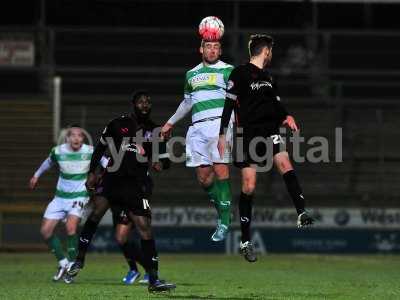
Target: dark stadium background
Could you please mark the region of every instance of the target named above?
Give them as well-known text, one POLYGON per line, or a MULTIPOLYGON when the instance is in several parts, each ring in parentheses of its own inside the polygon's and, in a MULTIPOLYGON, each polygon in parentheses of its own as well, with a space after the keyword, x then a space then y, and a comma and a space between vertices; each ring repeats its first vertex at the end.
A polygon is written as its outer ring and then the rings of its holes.
MULTIPOLYGON (((39 236, 39 223, 44 208, 53 195, 57 174, 54 170, 41 178, 39 188, 33 192, 28 189, 28 180, 53 146, 53 109, 54 77, 61 77, 61 127, 78 122, 96 139, 108 120, 127 110, 129 94, 136 89, 149 89, 153 100, 153 118, 161 124, 173 113, 182 98, 184 72, 199 63, 197 27, 203 16, 214 15, 220 17, 225 25, 223 60, 236 65, 247 60, 246 42, 250 34, 259 32, 272 34, 276 40, 272 69, 278 80, 283 100, 298 121, 306 141, 315 136, 325 137, 329 142, 329 162, 295 164, 309 205, 319 221, 311 230, 295 230, 295 217, 291 202, 279 175, 273 171, 260 175, 256 198, 256 211, 260 214, 255 233, 264 250, 274 252, 400 252, 400 184, 399 122, 400 78, 400 1, 129 1, 125 0, 71 1, 2 1, 0 14, 0 250, 21 250, 46 249, 39 236), (335 162, 335 128, 342 128, 343 162, 335 162), (13 60, 19 50, 29 56, 25 61, 13 60)), ((203 209, 209 207, 204 193, 197 184, 193 170, 185 168, 183 164, 175 164, 169 171, 155 175, 155 192, 152 202, 153 209, 160 208, 172 219, 175 212, 188 219, 191 214, 198 214, 199 218, 184 226, 160 218, 157 228, 161 251, 202 252, 236 252, 237 229, 233 231, 226 245, 212 245, 209 239, 212 228, 203 209)), ((99 250, 115 249, 110 226, 104 225, 94 246, 99 250)), ((238 170, 233 169, 232 185, 236 198, 239 190, 238 170)), ((174 135, 184 135, 189 118, 174 130, 174 135)), ((301 150, 303 154, 312 146, 303 144, 301 150)))

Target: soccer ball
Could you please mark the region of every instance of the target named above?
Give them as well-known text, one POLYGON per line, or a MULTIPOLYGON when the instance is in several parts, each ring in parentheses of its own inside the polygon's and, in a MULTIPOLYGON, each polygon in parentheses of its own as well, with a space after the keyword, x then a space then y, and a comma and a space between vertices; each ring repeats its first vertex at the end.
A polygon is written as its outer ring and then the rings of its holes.
POLYGON ((224 25, 221 20, 217 17, 213 16, 208 16, 201 21, 199 25, 199 33, 203 40, 212 41, 217 41, 221 39, 224 33, 224 25))

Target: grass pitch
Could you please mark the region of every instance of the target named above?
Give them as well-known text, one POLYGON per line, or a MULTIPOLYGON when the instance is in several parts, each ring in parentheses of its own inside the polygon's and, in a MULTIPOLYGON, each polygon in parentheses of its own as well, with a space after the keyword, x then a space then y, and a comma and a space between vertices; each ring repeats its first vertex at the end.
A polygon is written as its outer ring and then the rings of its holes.
POLYGON ((78 276, 73 284, 67 285, 62 282, 55 283, 51 281, 56 265, 54 258, 49 254, 10 254, 0 253, 0 299, 117 299, 227 299, 238 300, 263 299, 400 299, 400 256, 331 256, 309 255, 271 255, 261 256, 258 262, 252 264, 245 262, 243 258, 238 256, 206 255, 162 255, 160 263, 161 277, 178 284, 175 292, 159 295, 149 295, 146 288, 137 284, 126 286, 122 284, 122 278, 128 270, 121 255, 113 254, 89 254, 85 268, 78 276))

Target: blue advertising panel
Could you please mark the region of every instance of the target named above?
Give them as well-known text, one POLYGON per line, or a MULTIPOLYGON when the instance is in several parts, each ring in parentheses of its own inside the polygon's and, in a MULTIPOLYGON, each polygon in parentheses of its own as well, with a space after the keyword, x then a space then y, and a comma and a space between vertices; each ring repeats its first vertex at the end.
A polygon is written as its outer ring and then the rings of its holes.
MULTIPOLYGON (((321 229, 311 228, 307 229, 287 228, 257 228, 252 231, 252 240, 256 249, 260 253, 400 253, 400 231, 391 229, 321 229)), ((165 253, 222 253, 233 254, 238 253, 240 238, 240 232, 239 228, 233 228, 229 233, 226 241, 219 243, 211 242, 210 237, 214 229, 213 227, 155 227, 155 233, 158 250, 165 253)), ((92 244, 92 251, 119 251, 114 239, 113 226, 101 226, 98 231, 92 244)), ((137 236, 132 237, 138 241, 137 236)))

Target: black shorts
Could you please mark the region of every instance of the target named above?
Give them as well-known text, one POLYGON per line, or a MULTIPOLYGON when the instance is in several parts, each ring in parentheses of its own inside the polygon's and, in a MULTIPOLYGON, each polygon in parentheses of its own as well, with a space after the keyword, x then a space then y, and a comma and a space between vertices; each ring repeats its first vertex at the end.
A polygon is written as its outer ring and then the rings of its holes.
POLYGON ((127 212, 125 208, 117 204, 113 204, 111 208, 112 213, 113 225, 116 226, 119 224, 126 225, 130 224, 131 222, 127 214, 127 212))
POLYGON ((261 166, 265 166, 268 160, 272 159, 275 154, 286 151, 285 143, 279 132, 279 127, 273 126, 268 127, 252 128, 246 128, 243 133, 237 133, 235 136, 233 151, 233 162, 236 167, 241 168, 249 167, 252 163, 261 166))
POLYGON ((132 212, 134 215, 141 216, 151 217, 151 210, 149 203, 151 192, 150 177, 140 179, 133 177, 111 176, 105 176, 103 183, 103 189, 102 193, 108 200, 114 216, 121 215, 122 212, 125 212, 125 216, 128 212, 132 212))
MULTIPOLYGON (((99 185, 96 189, 95 197, 95 201, 97 201, 97 197, 101 197, 105 199, 108 203, 108 206, 107 211, 110 207, 112 214, 113 225, 115 226, 119 224, 127 225, 131 222, 127 215, 126 210, 123 206, 116 204, 115 204, 111 206, 109 202, 107 197, 104 195, 103 191, 103 187, 101 184, 101 188, 99 185)), ((94 205, 96 205, 96 202, 94 202, 94 205)))
POLYGON ((103 190, 103 184, 96 186, 96 190, 94 198, 93 204, 95 207, 100 204, 96 201, 102 201, 101 206, 106 204, 103 201, 106 201, 108 207, 104 207, 106 210, 111 209, 112 215, 113 225, 115 226, 118 224, 128 225, 131 222, 127 215, 126 210, 121 206, 117 205, 113 205, 113 207, 111 207, 107 197, 104 195, 103 190))

